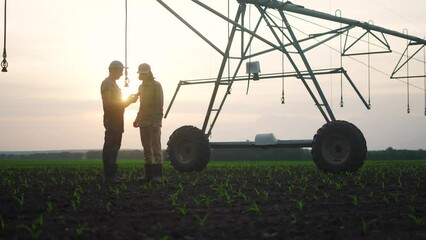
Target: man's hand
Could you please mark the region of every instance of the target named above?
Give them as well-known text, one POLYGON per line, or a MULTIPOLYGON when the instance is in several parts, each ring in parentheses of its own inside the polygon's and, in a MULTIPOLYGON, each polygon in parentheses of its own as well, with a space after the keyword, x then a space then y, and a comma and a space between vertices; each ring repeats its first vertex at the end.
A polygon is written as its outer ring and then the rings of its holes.
POLYGON ((129 97, 128 101, 131 103, 135 103, 138 99, 138 95, 136 94, 131 94, 129 97))
POLYGON ((140 118, 136 117, 133 123, 133 127, 138 128, 139 126, 139 119, 140 118))
POLYGON ((138 95, 136 94, 131 94, 126 100, 121 103, 125 105, 124 106, 125 108, 129 106, 130 104, 135 103, 138 99, 138 95))

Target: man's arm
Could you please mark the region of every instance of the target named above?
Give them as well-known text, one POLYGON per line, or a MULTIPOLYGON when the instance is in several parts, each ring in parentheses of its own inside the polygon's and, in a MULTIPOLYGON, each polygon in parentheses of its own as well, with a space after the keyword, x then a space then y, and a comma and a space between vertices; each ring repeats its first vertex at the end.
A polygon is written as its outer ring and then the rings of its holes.
POLYGON ((139 110, 133 123, 133 125, 136 129, 137 128, 139 127, 140 119, 141 110, 142 102, 142 85, 140 85, 138 89, 138 91, 137 95, 139 96, 140 102, 139 110))
POLYGON ((137 101, 138 97, 138 95, 133 94, 128 97, 128 99, 124 100, 114 100, 112 97, 112 96, 111 92, 107 91, 103 91, 105 92, 102 92, 102 99, 105 105, 115 107, 120 107, 125 108, 127 107, 131 104, 137 101))

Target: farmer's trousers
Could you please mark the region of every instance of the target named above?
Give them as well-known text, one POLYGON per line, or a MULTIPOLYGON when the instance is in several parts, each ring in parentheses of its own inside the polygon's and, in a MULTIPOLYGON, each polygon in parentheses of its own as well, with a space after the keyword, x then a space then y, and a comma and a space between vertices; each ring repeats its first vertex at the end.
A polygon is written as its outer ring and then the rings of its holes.
POLYGON ((140 137, 144 152, 145 165, 146 164, 161 164, 163 163, 163 159, 161 145, 161 125, 159 124, 152 124, 149 126, 144 126, 139 128, 140 130, 140 137))
POLYGON ((102 159, 104 164, 116 164, 116 163, 118 152, 121 146, 122 136, 122 131, 120 130, 106 130, 108 131, 105 131, 104 146, 103 144, 102 159))

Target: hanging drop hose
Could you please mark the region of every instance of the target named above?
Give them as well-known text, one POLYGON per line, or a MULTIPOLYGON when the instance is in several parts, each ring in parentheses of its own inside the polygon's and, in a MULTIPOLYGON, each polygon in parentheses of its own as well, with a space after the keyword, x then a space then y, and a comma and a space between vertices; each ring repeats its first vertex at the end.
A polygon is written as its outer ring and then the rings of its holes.
POLYGON ((7 27, 6 22, 7 4, 7 0, 5 0, 4 11, 4 44, 3 55, 3 59, 1 63, 2 71, 3 72, 7 72, 8 63, 6 59, 7 58, 6 47, 6 25, 7 27))
POLYGON ((424 114, 426 117, 426 51, 425 47, 423 47, 424 59, 424 90, 425 106, 424 114))
MULTIPOLYGON (((227 65, 227 69, 228 75, 227 80, 228 78, 228 83, 227 94, 231 94, 231 90, 229 86, 231 82, 230 79, 231 64, 230 63, 230 57, 228 54, 227 65)), ((228 0, 227 5, 227 17, 229 20, 230 14, 230 0, 228 0)), ((227 30, 227 37, 229 40, 230 32, 230 24, 228 21, 227 30)), ((211 66, 211 61, 210 63, 210 68, 211 66)))
MULTIPOLYGON (((343 56, 342 39, 342 35, 340 35, 339 38, 339 46, 340 64, 340 68, 343 69, 343 56)), ((342 107, 344 106, 343 97, 343 73, 340 73, 340 107, 342 107)), ((335 16, 339 16, 341 19, 342 15, 340 8, 339 10, 338 8, 335 12, 335 16)), ((340 28, 342 28, 342 23, 340 23, 340 28)))
MULTIPOLYGON (((368 36, 367 34, 368 40, 368 104, 369 108, 367 109, 371 109, 371 64, 370 57, 371 59, 370 48, 370 37, 371 33, 368 29, 368 36)), ((372 25, 374 25, 374 22, 371 20, 369 20, 368 23, 372 25)))
MULTIPOLYGON (((250 80, 251 74, 250 72, 248 78, 247 82, 246 95, 248 95, 250 86, 250 80)), ((249 30, 251 30, 251 3, 249 6, 249 30)), ((251 45, 250 43, 249 52, 250 57, 249 60, 249 65, 251 62, 251 45)))
POLYGON ((368 34, 368 56, 367 54, 368 62, 368 103, 369 109, 371 106, 371 94, 370 90, 371 84, 371 70, 370 53, 370 31, 368 34))
MULTIPOLYGON (((410 97, 409 84, 410 86, 409 77, 409 47, 408 49, 410 42, 411 41, 407 40, 407 49, 406 53, 407 61, 407 112, 409 115, 410 111, 410 97)), ((408 29, 404 28, 403 31, 407 36, 408 34, 408 29)))
POLYGON ((130 79, 129 81, 128 74, 127 56, 127 8, 127 0, 125 2, 125 79, 124 84, 125 87, 129 87, 130 79))
MULTIPOLYGON (((282 80, 282 85, 281 100, 281 104, 285 104, 285 79, 283 75, 282 80)), ((285 67, 285 57, 283 52, 281 55, 282 72, 284 75, 285 67)), ((282 37, 281 42, 282 40, 282 46, 284 46, 284 22, 282 22, 281 25, 282 37)))

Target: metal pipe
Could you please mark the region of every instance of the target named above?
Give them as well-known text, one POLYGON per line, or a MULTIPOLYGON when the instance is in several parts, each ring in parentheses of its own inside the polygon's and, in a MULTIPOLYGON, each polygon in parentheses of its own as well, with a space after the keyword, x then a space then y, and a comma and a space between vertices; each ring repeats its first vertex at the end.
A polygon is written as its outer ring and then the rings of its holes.
MULTIPOLYGON (((229 54, 233 41, 236 32, 237 26, 234 25, 231 31, 228 42, 222 61, 214 88, 212 94, 208 108, 206 114, 202 128, 202 131, 206 133, 206 131, 209 120, 217 94, 221 79, 228 60, 229 54)), ((238 22, 241 16, 241 14, 243 10, 241 6, 240 6, 239 10, 238 10, 235 18, 235 22, 238 22)))
POLYGON ((291 12, 308 16, 327 20, 356 26, 364 29, 369 30, 380 32, 402 38, 417 42, 419 43, 426 44, 426 40, 413 36, 381 27, 370 24, 367 22, 362 22, 355 20, 341 17, 309 9, 302 6, 293 4, 289 1, 285 2, 279 2, 275 0, 237 0, 238 2, 247 3, 264 6, 275 9, 291 12))
POLYGON ((172 98, 171 102, 170 102, 168 107, 165 113, 164 118, 166 118, 167 117, 170 110, 174 102, 178 92, 183 82, 184 81, 180 81, 172 98))
POLYGON ((370 109, 371 108, 370 104, 366 102, 366 101, 361 94, 349 76, 346 71, 347 70, 342 69, 343 71, 343 73, 348 81, 352 87, 363 103, 367 109, 370 109))
MULTIPOLYGON (((286 26, 292 40, 295 48, 298 52, 301 59, 306 69, 310 76, 312 81, 323 104, 318 103, 318 101, 313 93, 305 81, 304 77, 300 77, 303 83, 310 94, 316 105, 326 121, 327 122, 336 120, 334 115, 327 101, 315 76, 307 58, 306 57, 302 49, 297 40, 297 38, 293 31, 291 26, 285 16, 283 11, 280 11, 281 18, 282 18, 286 26), (328 117, 322 108, 324 106, 328 115, 328 117)), ((291 63, 297 72, 298 70, 297 66, 295 63, 291 63)), ((292 58, 288 55, 289 61, 292 58)))

